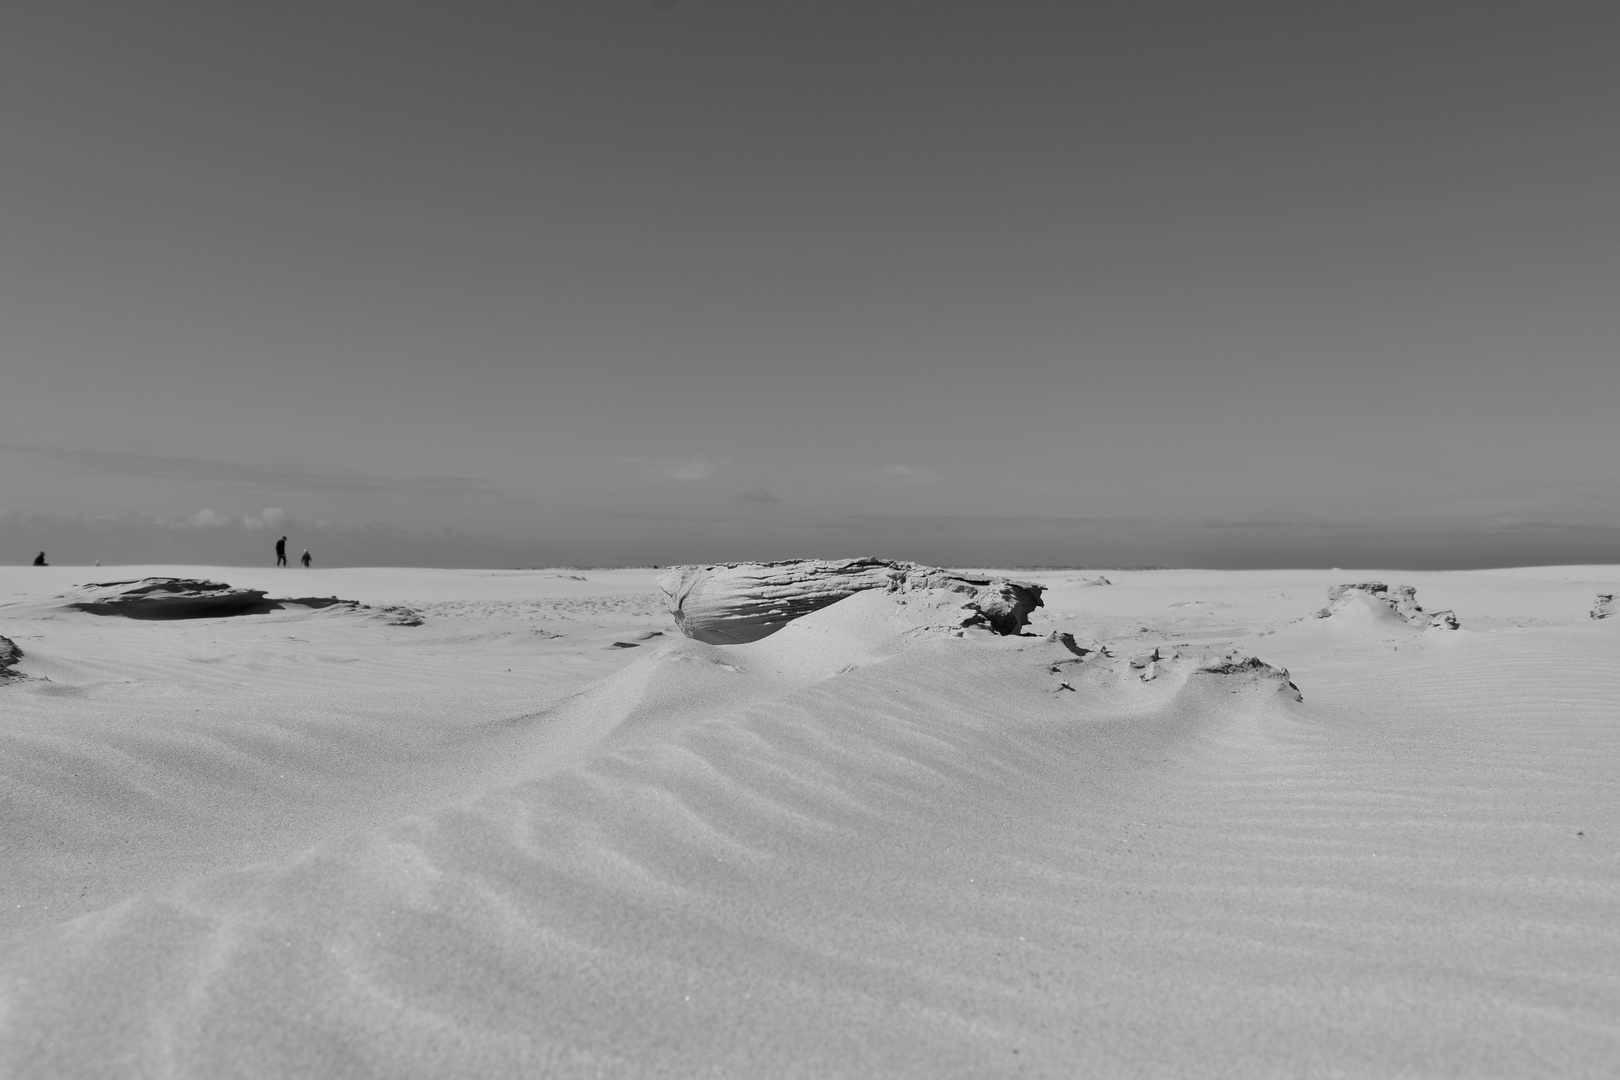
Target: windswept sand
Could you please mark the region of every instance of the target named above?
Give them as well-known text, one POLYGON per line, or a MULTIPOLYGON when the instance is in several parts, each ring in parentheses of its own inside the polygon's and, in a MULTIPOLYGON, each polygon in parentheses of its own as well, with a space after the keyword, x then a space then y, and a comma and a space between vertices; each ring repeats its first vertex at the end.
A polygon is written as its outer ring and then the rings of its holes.
POLYGON ((1620 1073, 1620 619, 1589 619, 1594 596, 1620 586, 1620 566, 1439 574, 1388 571, 1146 572, 1019 573, 1051 588, 1024 638, 950 634, 927 601, 860 593, 750 645, 710 646, 679 637, 654 590, 655 571, 248 570, 216 567, 0 568, 0 633, 22 648, 21 679, 0 687, 0 1077, 1041 1076, 1609 1077, 1620 1073), (224 619, 148 623, 59 609, 45 601, 72 585, 150 575, 204 577, 281 596, 332 596, 417 609, 422 627, 395 626, 364 611, 293 609, 224 619), (1074 665, 1053 629, 1118 654, 1217 655, 1232 647, 1288 669, 1302 703, 1268 684, 1167 663, 1154 679, 1074 665), (1331 585, 1370 580, 1413 586, 1426 610, 1454 609, 1462 630, 1421 629, 1362 605, 1316 620, 1331 585))

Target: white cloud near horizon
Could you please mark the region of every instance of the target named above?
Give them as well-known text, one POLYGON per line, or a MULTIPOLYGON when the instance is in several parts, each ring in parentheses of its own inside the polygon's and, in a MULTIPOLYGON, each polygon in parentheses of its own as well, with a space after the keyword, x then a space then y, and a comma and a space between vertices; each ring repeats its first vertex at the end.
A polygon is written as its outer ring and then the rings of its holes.
POLYGON ((211 509, 203 508, 185 518, 185 524, 195 528, 216 528, 231 524, 232 518, 211 509))

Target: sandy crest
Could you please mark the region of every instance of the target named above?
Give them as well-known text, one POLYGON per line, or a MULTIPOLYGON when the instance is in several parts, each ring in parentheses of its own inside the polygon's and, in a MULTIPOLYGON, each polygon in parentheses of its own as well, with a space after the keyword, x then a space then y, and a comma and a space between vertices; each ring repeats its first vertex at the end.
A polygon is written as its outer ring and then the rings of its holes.
MULTIPOLYGON (((0 958, 0 1073, 15 1076, 1608 1076, 1620 1060, 1620 626, 1586 619, 1592 593, 1620 578, 1617 568, 1560 568, 1480 574, 1132 572, 1095 587, 1058 574, 1033 630, 1189 655, 1236 645, 1290 669, 1303 703, 1267 684, 1173 668, 1153 680, 1079 668, 1061 643, 946 632, 948 609, 863 593, 748 646, 711 646, 668 637, 618 651, 611 643, 668 623, 635 605, 652 573, 616 572, 596 582, 432 571, 329 572, 368 601, 445 606, 421 629, 296 614, 156 625, 78 615, 0 624, 25 650, 26 683, 0 688, 12 939, 0 958), (1424 606, 1458 611, 1459 632, 1312 618, 1330 584, 1372 578, 1415 586, 1424 606)), ((0 578, 0 591, 39 592, 20 569, 0 578)), ((209 576, 262 589, 238 570, 209 576)))

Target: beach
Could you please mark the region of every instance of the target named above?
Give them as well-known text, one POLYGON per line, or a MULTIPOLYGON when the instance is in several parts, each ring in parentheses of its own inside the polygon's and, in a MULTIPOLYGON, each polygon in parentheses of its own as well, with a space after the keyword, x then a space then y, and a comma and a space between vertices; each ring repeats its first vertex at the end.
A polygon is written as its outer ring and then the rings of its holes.
POLYGON ((1423 573, 1388 570, 1000 570, 1046 589, 1024 633, 1008 637, 954 624, 950 595, 858 593, 750 644, 710 645, 682 636, 649 569, 484 570, 0 567, 0 632, 22 651, 0 701, 0 1074, 8 1077, 879 1076, 1600 1077, 1620 1069, 1620 621, 1589 617, 1595 597, 1620 583, 1615 565, 1423 573), (219 618, 139 620, 61 607, 74 586, 155 576, 210 579, 280 597, 354 600, 219 618), (1401 620, 1369 599, 1319 615, 1335 585, 1411 585, 1425 612, 1454 611, 1457 629, 1401 620))

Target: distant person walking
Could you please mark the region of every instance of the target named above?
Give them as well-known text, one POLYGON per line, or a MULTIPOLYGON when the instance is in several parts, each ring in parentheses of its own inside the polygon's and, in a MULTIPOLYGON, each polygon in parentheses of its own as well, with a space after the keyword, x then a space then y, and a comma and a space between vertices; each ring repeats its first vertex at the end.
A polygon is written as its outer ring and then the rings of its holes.
POLYGON ((286 550, 286 535, 277 540, 275 547, 276 553, 276 564, 278 567, 287 565, 286 550))
POLYGON ((302 553, 300 560, 304 568, 309 568, 313 559, 307 548, 302 553))
POLYGON ((42 550, 33 560, 33 565, 42 567, 48 565, 45 558, 45 554, 42 550))

